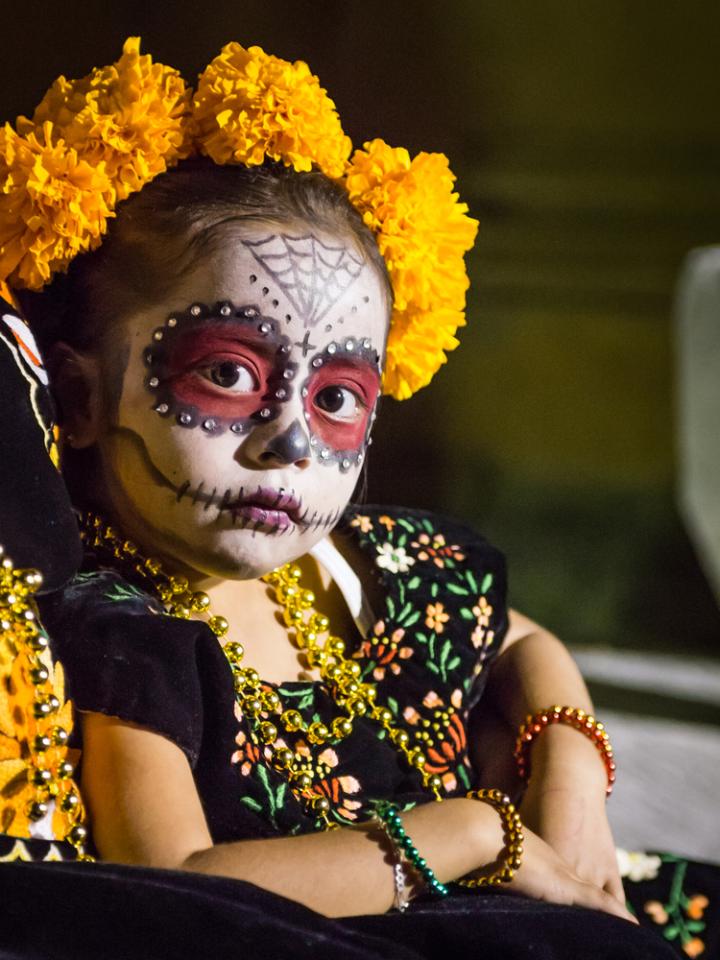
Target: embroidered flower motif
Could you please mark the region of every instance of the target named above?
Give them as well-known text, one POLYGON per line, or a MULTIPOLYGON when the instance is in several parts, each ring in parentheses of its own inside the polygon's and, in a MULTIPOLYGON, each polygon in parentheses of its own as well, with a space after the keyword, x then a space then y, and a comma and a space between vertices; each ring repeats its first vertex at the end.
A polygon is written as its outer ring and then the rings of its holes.
POLYGON ((413 706, 406 706, 403 710, 403 717, 406 722, 412 726, 417 725, 420 719, 420 714, 413 706))
POLYGON ((442 534, 437 534, 431 539, 427 533, 422 533, 411 545, 418 550, 417 558, 422 561, 431 560, 438 568, 443 568, 447 560, 461 561, 465 559, 465 555, 457 545, 447 545, 445 538, 442 534))
POLYGON ((431 773, 442 774, 450 770, 450 768, 456 766, 465 751, 467 743, 466 732, 461 719, 457 714, 452 714, 447 730, 447 736, 437 745, 427 748, 425 770, 431 773))
POLYGON ((631 852, 617 847, 616 854, 620 876, 634 882, 653 879, 658 875, 662 862, 660 857, 656 855, 650 855, 643 852, 631 852))
POLYGON ((709 904, 708 898, 704 895, 700 894, 696 894, 690 898, 685 911, 690 919, 698 920, 702 918, 706 909, 709 904))
POLYGON ((487 630, 484 626, 478 624, 471 633, 471 641, 474 647, 485 652, 489 647, 494 639, 495 632, 491 630, 487 630))
MULTIPOLYGON (((357 794, 361 788, 359 781, 354 776, 341 776, 337 777, 326 777, 314 784, 308 792, 308 796, 325 796, 330 802, 334 812, 344 819, 353 821, 357 819, 357 812, 362 806, 361 802, 350 798, 353 794, 357 794)), ((318 755, 318 762, 329 769, 333 769, 338 765, 339 761, 337 754, 332 748, 327 748, 318 755)))
POLYGON ((428 628, 433 630, 440 635, 444 630, 444 625, 449 621, 450 617, 446 611, 443 604, 439 602, 432 604, 428 604, 426 608, 426 616, 425 623, 428 628))
POLYGON ((686 955, 692 958, 695 958, 701 955, 705 950, 705 945, 704 941, 697 937, 694 937, 682 944, 682 948, 686 955))
POLYGON ((652 918, 656 924, 662 925, 668 922, 669 916, 664 906, 658 901, 653 900, 645 902, 643 909, 645 913, 652 918))
POLYGON ((384 525, 390 533, 395 526, 397 522, 392 518, 386 515, 383 515, 378 518, 380 523, 384 525))
POLYGON ((435 691, 431 690, 425 696, 423 700, 423 706, 430 709, 443 706, 444 702, 435 691))
POLYGON ((373 525, 369 516, 357 514, 350 523, 350 526, 357 528, 363 533, 368 533, 373 529, 373 525))
POLYGON ((235 739, 239 749, 234 752, 231 757, 232 764, 240 764, 240 771, 243 776, 248 776, 260 760, 261 754, 259 747, 250 741, 244 731, 240 730, 235 739))
POLYGON ((372 671, 373 678, 377 681, 383 680, 387 669, 396 676, 401 672, 401 665, 396 661, 408 659, 413 656, 414 651, 412 647, 399 645, 406 633, 402 627, 394 630, 390 638, 385 636, 385 622, 381 620, 375 624, 372 637, 363 641, 360 646, 353 654, 354 659, 367 660, 375 665, 372 671))
POLYGON ((390 543, 386 543, 376 547, 378 555, 376 558, 376 565, 385 569, 394 574, 407 572, 411 566, 415 563, 415 559, 407 555, 406 550, 402 547, 395 547, 390 543))
POLYGON ((476 617, 479 626, 485 627, 489 625, 493 611, 493 607, 490 605, 485 596, 479 596, 477 603, 472 609, 472 612, 476 617))

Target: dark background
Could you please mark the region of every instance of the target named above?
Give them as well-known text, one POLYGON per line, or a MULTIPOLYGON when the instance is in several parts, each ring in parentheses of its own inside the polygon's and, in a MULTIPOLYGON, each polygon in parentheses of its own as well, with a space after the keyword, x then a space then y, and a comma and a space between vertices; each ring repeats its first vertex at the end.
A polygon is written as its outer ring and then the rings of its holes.
POLYGON ((31 111, 55 75, 79 76, 118 57, 125 35, 141 33, 145 49, 192 80, 227 40, 255 43, 286 59, 305 58, 336 100, 345 129, 356 142, 378 135, 395 145, 448 152, 461 190, 482 227, 469 264, 473 284, 462 345, 430 387, 406 403, 385 402, 370 460, 369 492, 371 499, 430 507, 468 518, 509 553, 513 603, 573 642, 717 655, 720 615, 676 511, 672 295, 682 259, 691 247, 720 241, 719 4, 703 0, 542 0, 422 2, 274 2, 124 3, 3 3, 0 106, 6 119, 31 111))

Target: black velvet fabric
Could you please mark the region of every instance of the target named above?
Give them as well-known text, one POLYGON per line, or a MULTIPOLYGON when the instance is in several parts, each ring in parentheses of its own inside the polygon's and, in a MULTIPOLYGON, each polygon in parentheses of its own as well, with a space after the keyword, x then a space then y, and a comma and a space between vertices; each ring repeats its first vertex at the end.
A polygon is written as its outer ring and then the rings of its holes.
POLYGON ((56 589, 68 580, 80 564, 81 550, 77 527, 65 486, 49 455, 52 438, 52 402, 32 335, 12 306, 0 297, 0 410, 3 414, 0 433, 0 544, 17 567, 32 567, 40 570, 44 577, 43 591, 56 589))
POLYGON ((177 960, 225 957, 241 960, 476 960, 668 960, 677 954, 654 933, 609 916, 576 908, 551 905, 507 895, 462 896, 414 904, 407 913, 332 921, 292 902, 243 882, 186 873, 104 864, 54 863, 0 863, 0 960, 177 960))

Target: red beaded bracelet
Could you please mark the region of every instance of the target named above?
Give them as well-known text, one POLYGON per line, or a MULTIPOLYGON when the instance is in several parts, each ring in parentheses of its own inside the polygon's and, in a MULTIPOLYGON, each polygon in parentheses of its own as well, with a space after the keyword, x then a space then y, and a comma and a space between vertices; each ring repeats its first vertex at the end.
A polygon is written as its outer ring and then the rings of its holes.
POLYGON ((603 724, 582 709, 555 705, 547 709, 540 710, 534 715, 529 715, 519 729, 514 755, 520 777, 525 780, 529 779, 530 767, 529 756, 531 743, 548 725, 561 723, 570 725, 588 737, 593 743, 600 753, 607 773, 607 782, 606 797, 611 794, 616 777, 616 767, 613 750, 603 724))

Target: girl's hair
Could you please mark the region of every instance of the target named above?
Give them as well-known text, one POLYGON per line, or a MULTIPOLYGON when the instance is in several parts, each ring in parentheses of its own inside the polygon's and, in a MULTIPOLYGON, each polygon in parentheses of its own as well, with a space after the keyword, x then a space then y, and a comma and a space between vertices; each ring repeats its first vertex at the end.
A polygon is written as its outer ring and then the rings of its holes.
POLYGON ((80 350, 94 350, 106 340, 120 318, 142 307, 163 300, 170 288, 197 262, 198 257, 213 250, 226 236, 223 228, 230 224, 267 224, 304 225, 352 240, 370 265, 376 270, 386 291, 389 310, 393 299, 386 267, 373 236, 342 188, 319 172, 297 172, 281 164, 267 163, 261 166, 218 165, 206 158, 191 158, 163 174, 121 204, 99 249, 76 257, 65 274, 59 275, 41 292, 16 291, 16 296, 45 354, 60 339, 80 350))

